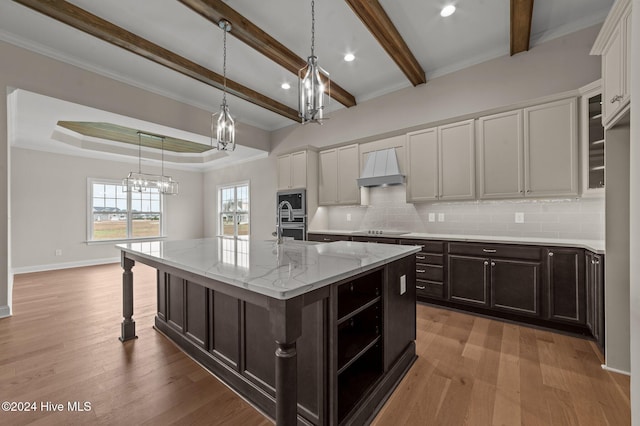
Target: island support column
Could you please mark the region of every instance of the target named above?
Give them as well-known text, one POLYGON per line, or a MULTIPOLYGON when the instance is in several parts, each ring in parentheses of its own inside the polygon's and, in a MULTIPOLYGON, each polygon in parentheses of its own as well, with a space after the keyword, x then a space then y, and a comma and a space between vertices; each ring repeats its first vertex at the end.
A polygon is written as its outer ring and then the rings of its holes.
POLYGON ((120 341, 123 342, 137 338, 135 331, 135 322, 132 317, 133 315, 133 276, 132 269, 135 264, 135 261, 126 257, 124 251, 121 254, 121 265, 124 270, 122 279, 123 297, 123 320, 121 326, 121 332, 120 341))
POLYGON ((302 313, 303 301, 301 296, 293 299, 285 300, 270 299, 269 307, 271 327, 276 341, 277 347, 275 354, 276 414, 276 426, 297 426, 297 357, 296 340, 302 335, 302 313))

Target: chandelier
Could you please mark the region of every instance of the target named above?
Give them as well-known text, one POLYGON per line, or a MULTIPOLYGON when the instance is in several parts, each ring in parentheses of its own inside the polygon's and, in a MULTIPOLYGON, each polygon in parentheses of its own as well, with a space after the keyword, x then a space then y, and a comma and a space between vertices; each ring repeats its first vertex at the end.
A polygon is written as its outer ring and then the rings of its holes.
POLYGON ((178 194, 178 182, 174 180, 171 176, 164 176, 164 143, 165 137, 141 132, 137 132, 138 138, 138 160, 139 165, 138 172, 130 172, 127 177, 123 179, 122 183, 123 187, 123 192, 145 192, 151 189, 157 189, 160 193, 168 195, 174 195, 178 194), (141 172, 141 138, 142 136, 161 141, 161 175, 154 175, 141 172))
POLYGON ((307 59, 307 65, 299 70, 299 116, 304 124, 308 122, 322 124, 325 104, 324 98, 325 94, 330 95, 330 86, 329 73, 320 67, 314 52, 315 44, 315 1, 311 0, 312 23, 311 28, 311 54, 307 59))
POLYGON ((226 46, 227 34, 232 28, 231 24, 225 20, 221 20, 218 24, 220 28, 224 30, 223 69, 223 98, 219 113, 212 114, 211 129, 211 144, 213 147, 213 135, 216 134, 216 149, 223 151, 235 151, 235 123, 230 113, 226 100, 227 89, 226 82, 226 62, 227 50, 226 46))

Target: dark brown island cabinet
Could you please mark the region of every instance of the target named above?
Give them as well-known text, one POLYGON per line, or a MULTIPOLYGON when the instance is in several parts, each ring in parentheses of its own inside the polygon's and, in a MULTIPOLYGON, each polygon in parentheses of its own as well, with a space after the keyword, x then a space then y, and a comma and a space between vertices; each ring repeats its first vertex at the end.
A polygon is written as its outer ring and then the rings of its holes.
MULTIPOLYGON (((122 251, 124 293, 133 280, 131 269, 136 261, 147 264, 157 269, 157 313, 155 327, 180 346, 183 350, 281 425, 360 425, 369 423, 415 361, 416 313, 415 258, 412 250, 398 259, 364 272, 359 272, 287 300, 278 300, 168 265, 132 251, 122 251)), ((331 268, 331 254, 319 258, 326 268, 331 268)), ((125 301, 125 323, 129 312, 125 301)))
MULTIPOLYGON (((604 351, 604 256, 583 248, 477 242, 415 239, 354 236, 360 241, 398 243, 404 245, 419 245, 421 251, 416 254, 416 292, 418 301, 454 308, 489 316, 562 331, 593 338, 602 352, 604 351)), ((309 234, 320 241, 325 234, 309 234)))

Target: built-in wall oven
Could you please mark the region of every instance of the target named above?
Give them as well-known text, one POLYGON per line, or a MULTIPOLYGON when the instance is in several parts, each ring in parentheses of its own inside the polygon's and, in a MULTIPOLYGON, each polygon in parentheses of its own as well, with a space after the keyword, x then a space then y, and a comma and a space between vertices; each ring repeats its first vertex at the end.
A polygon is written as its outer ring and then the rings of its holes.
MULTIPOLYGON (((296 189, 277 192, 277 201, 276 206, 278 206, 284 201, 288 201, 293 208, 293 220, 289 220, 289 216, 287 208, 283 208, 281 217, 282 223, 282 235, 285 237, 292 237, 297 240, 307 240, 307 227, 306 194, 306 190, 302 189, 296 189)), ((276 210, 276 222, 279 214, 276 210)))

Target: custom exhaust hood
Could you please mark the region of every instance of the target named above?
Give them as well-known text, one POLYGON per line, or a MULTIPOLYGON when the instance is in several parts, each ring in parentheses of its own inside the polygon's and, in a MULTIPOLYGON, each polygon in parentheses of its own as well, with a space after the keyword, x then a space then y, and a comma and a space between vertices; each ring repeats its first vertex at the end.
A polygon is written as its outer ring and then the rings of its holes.
POLYGON ((402 184, 405 180, 405 176, 400 173, 396 152, 394 148, 390 148, 369 153, 361 177, 357 179, 358 185, 362 187, 370 187, 392 185, 402 184))

